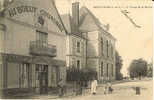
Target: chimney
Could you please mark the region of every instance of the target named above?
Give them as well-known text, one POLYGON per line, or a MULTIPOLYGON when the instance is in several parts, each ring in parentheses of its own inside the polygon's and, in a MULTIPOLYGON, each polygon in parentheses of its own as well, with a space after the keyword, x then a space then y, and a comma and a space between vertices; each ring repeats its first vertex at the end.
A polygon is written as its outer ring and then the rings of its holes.
POLYGON ((72 3, 72 25, 73 23, 72 28, 72 32, 77 33, 78 33, 79 19, 79 2, 76 2, 72 3))

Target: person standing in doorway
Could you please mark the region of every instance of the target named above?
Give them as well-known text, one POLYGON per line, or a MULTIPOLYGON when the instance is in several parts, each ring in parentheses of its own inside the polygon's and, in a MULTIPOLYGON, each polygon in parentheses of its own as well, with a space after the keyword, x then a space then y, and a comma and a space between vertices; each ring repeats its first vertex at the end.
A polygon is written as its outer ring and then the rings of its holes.
POLYGON ((94 96, 96 94, 97 86, 98 86, 96 78, 95 77, 92 81, 91 86, 91 92, 94 96))

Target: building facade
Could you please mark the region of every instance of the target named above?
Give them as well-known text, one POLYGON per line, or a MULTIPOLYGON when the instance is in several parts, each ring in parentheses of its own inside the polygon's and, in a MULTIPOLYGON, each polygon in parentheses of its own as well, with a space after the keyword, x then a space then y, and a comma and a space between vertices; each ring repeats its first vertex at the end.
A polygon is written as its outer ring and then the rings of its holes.
POLYGON ((43 0, 13 0, 13 2, 7 7, 5 11, 1 12, 0 21, 0 43, 1 51, 0 49, 1 57, 0 63, 1 73, 0 77, 1 81, 1 89, 3 90, 14 89, 19 88, 17 89, 34 88, 42 88, 41 92, 48 87, 56 87, 59 80, 63 79, 64 84, 66 77, 66 62, 65 64, 66 56, 66 52, 62 52, 66 50, 66 33, 58 12, 53 1, 49 0, 41 1, 43 0))
POLYGON ((115 38, 108 32, 101 27, 101 24, 95 16, 91 13, 89 9, 85 7, 79 8, 79 2, 72 3, 72 16, 68 15, 61 15, 59 14, 54 1, 50 0, 44 0, 46 1, 38 0, 13 0, 8 7, 0 13, 0 69, 1 73, 0 78, 0 88, 3 90, 13 89, 38 88, 47 89, 47 87, 56 87, 59 80, 62 79, 65 84, 66 82, 66 68, 73 66, 79 69, 86 68, 90 67, 97 71, 97 76, 98 80, 115 80, 115 38))
POLYGON ((94 69, 97 73, 97 77, 99 81, 104 80, 114 80, 115 78, 115 43, 116 39, 106 30, 102 27, 102 25, 99 21, 90 10, 86 7, 79 7, 79 2, 76 2, 72 4, 72 16, 68 15, 67 19, 63 19, 64 23, 65 26, 68 31, 69 35, 67 35, 67 47, 70 47, 68 48, 67 48, 69 52, 67 56, 67 61, 66 59, 67 66, 73 66, 71 65, 78 67, 80 64, 80 69, 83 68, 89 67, 94 69), (77 52, 80 51, 79 48, 82 48, 81 52, 77 52), (68 23, 68 24, 65 23, 69 22, 68 23), (70 26, 67 25, 70 24, 70 26), (79 42, 80 40, 81 42, 81 43, 79 42), (80 63, 81 61, 81 65, 80 63))

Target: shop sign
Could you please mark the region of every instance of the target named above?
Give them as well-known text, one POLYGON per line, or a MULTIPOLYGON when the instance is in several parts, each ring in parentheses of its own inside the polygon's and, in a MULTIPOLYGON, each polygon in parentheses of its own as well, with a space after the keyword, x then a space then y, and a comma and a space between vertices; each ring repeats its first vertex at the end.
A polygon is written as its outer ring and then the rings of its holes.
MULTIPOLYGON (((23 6, 13 7, 15 8, 10 8, 8 11, 8 13, 10 17, 15 17, 13 16, 25 13, 34 13, 34 15, 38 14, 39 12, 39 16, 37 17, 40 17, 40 15, 46 17, 47 18, 57 25, 60 30, 63 31, 63 27, 61 23, 59 23, 59 21, 53 16, 49 13, 42 9, 40 10, 39 11, 37 7, 30 6, 26 6, 22 5, 23 6)), ((36 17, 35 15, 34 17, 36 17)), ((43 24, 42 22, 41 24, 43 24)))

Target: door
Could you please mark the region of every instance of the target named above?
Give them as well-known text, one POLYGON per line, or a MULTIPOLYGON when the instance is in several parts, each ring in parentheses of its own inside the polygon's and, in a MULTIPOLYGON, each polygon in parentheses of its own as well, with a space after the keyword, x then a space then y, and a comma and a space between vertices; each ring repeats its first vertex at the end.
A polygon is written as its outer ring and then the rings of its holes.
POLYGON ((48 83, 48 66, 47 65, 43 65, 42 68, 41 72, 40 75, 41 73, 40 80, 40 91, 41 89, 40 94, 42 94, 47 93, 48 83))
POLYGON ((58 66, 53 66, 52 75, 52 83, 55 88, 58 84, 58 82, 60 78, 60 74, 58 66))
POLYGON ((48 90, 48 65, 37 65, 36 68, 36 77, 37 75, 36 82, 36 84, 37 82, 36 87, 39 88, 39 90, 40 94, 44 94, 48 92, 47 88, 48 90))
POLYGON ((59 67, 56 67, 56 82, 58 86, 58 83, 60 79, 60 74, 59 67))

